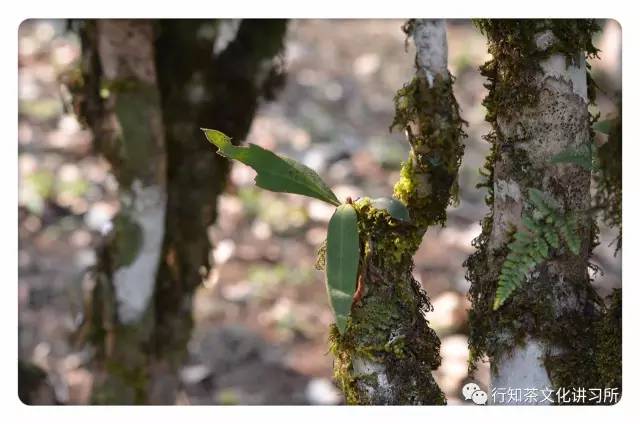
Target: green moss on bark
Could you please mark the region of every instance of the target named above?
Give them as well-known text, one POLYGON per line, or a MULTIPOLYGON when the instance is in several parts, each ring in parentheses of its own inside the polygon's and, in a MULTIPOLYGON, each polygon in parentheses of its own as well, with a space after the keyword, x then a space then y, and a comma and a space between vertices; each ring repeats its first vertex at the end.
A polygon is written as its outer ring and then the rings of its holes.
POLYGON ((394 195, 407 205, 412 219, 419 228, 426 229, 429 225, 439 224, 443 225, 446 221, 446 209, 449 204, 456 201, 458 189, 457 176, 464 149, 461 140, 466 136, 462 128, 466 123, 461 119, 458 106, 452 91, 453 77, 438 75, 430 86, 425 77, 419 73, 395 95, 395 116, 391 126, 406 131, 411 150, 409 158, 402 166, 400 179, 394 187, 394 195))
POLYGON ((373 208, 370 199, 366 198, 353 203, 358 213, 363 257, 361 267, 365 282, 364 296, 352 308, 346 331, 342 336, 332 327, 330 339, 330 348, 335 358, 334 367, 335 378, 343 389, 347 402, 351 404, 445 404, 444 396, 433 379, 431 372, 439 366, 441 359, 439 353, 440 342, 435 333, 428 325, 424 314, 432 308, 424 291, 412 275, 413 264, 412 257, 421 241, 414 225, 393 219, 385 210, 373 208), (354 366, 354 360, 373 364, 371 372, 358 371, 358 366, 354 366), (384 375, 382 382, 378 375, 384 375))
POLYGON ((594 19, 478 19, 473 22, 489 40, 489 52, 493 58, 480 67, 481 74, 489 79, 487 86, 490 91, 483 103, 487 108, 486 121, 491 122, 495 121, 496 113, 535 105, 538 99, 539 91, 536 85, 536 76, 541 70, 540 63, 554 54, 563 54, 568 63, 575 63, 581 54, 585 54, 589 57, 596 57, 598 52, 592 42, 592 34, 600 29, 594 19), (540 49, 536 42, 536 35, 550 31, 555 38, 540 49))
POLYGON ((611 295, 607 298, 607 306, 602 318, 596 325, 595 331, 598 342, 596 353, 596 361, 598 365, 599 378, 600 384, 604 387, 622 387, 622 289, 615 289, 611 295))
MULTIPOLYGON (((452 92, 453 76, 438 74, 430 84, 423 70, 417 68, 416 76, 398 91, 394 99, 396 113, 390 129, 397 128, 405 131, 411 148, 408 160, 403 164, 399 180, 394 188, 394 197, 405 204, 409 212, 410 222, 395 220, 385 210, 374 208, 370 199, 361 199, 354 203, 359 219, 359 229, 362 255, 360 273, 365 283, 364 296, 353 306, 345 334, 341 337, 334 328, 330 338, 331 349, 336 359, 334 365, 335 377, 344 390, 347 402, 351 404, 446 404, 446 399, 430 373, 440 365, 440 341, 424 316, 432 307, 426 294, 413 276, 413 256, 417 250, 428 227, 437 224, 444 225, 446 218, 446 208, 457 199, 457 175, 464 147, 461 141, 465 135, 462 128, 465 123, 460 116, 458 106, 452 92)), ((411 19, 403 28, 408 37, 413 34, 414 24, 411 19)))
MULTIPOLYGON (((489 51, 494 57, 481 67, 481 72, 488 80, 489 93, 482 103, 487 109, 486 120, 492 124, 492 130, 485 138, 492 146, 481 174, 486 178, 480 185, 488 189, 486 202, 491 211, 481 222, 482 232, 473 242, 476 251, 466 260, 467 278, 471 283, 469 297, 472 303, 470 314, 470 373, 474 370, 477 362, 486 356, 496 363, 531 338, 542 341, 546 349, 544 364, 554 387, 605 387, 604 375, 612 375, 604 370, 614 368, 603 358, 610 358, 604 350, 615 352, 615 342, 603 336, 607 312, 591 286, 587 271, 588 259, 597 236, 591 215, 580 209, 579 195, 567 191, 566 180, 569 176, 588 181, 588 177, 579 170, 572 170, 561 177, 548 174, 545 162, 538 161, 534 164, 524 149, 531 136, 525 131, 513 131, 509 137, 500 130, 505 121, 521 118, 523 113, 536 107, 541 100, 540 79, 540 62, 557 53, 564 54, 568 64, 575 62, 582 53, 591 58, 598 53, 591 42, 591 37, 597 26, 593 20, 480 20, 475 23, 489 38, 489 51), (508 237, 501 245, 492 245, 492 232, 494 228, 494 187, 497 172, 504 178, 512 179, 521 188, 541 188, 560 201, 564 210, 578 212, 579 239, 593 241, 583 245, 579 256, 557 249, 546 263, 536 268, 526 283, 526 290, 519 290, 497 311, 491 310, 499 275, 507 254, 508 237), (558 307, 567 298, 585 305, 585 310, 558 307), (542 49, 536 43, 536 36, 547 31, 553 35, 542 49)), ((589 101, 593 101, 593 82, 588 78, 589 101)), ((526 204, 521 214, 528 213, 526 204)))

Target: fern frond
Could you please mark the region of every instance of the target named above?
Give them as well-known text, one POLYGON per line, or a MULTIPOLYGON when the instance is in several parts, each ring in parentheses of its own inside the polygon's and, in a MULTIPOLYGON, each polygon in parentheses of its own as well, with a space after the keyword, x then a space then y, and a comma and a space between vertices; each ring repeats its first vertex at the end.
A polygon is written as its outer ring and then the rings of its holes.
POLYGON ((544 234, 544 237, 548 244, 552 247, 556 249, 559 248, 560 244, 560 240, 557 233, 552 231, 544 234))
POLYGON ((552 255, 552 249, 560 249, 562 239, 573 254, 578 255, 580 250, 580 242, 576 217, 572 214, 562 214, 557 201, 541 191, 530 187, 529 192, 530 213, 522 217, 523 229, 516 232, 508 246, 508 254, 501 268, 493 308, 495 310, 501 307, 504 303, 523 283, 526 279, 528 274, 552 255))
POLYGON ((590 144, 586 145, 582 145, 576 149, 567 149, 553 156, 550 161, 552 163, 568 163, 577 165, 589 171, 591 171, 594 167, 594 150, 590 144))
POLYGON ((580 240, 578 234, 577 222, 574 216, 570 216, 564 221, 564 225, 558 228, 567 245, 569 249, 574 255, 578 255, 580 250, 580 240))

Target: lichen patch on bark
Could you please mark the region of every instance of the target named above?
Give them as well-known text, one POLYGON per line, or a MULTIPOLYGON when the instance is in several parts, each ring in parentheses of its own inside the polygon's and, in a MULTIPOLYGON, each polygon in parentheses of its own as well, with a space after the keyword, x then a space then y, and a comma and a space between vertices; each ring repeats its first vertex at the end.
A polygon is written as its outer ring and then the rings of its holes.
MULTIPOLYGON (((143 187, 139 180, 133 183, 133 196, 132 203, 129 209, 128 217, 140 231, 140 243, 130 263, 119 266, 113 271, 113 283, 118 304, 118 320, 124 324, 134 324, 138 322, 148 307, 153 294, 158 267, 162 250, 166 202, 166 193, 163 188, 155 186, 143 187)), ((115 232, 126 230, 116 225, 115 232)), ((126 250, 128 243, 124 242, 121 248, 126 250)))

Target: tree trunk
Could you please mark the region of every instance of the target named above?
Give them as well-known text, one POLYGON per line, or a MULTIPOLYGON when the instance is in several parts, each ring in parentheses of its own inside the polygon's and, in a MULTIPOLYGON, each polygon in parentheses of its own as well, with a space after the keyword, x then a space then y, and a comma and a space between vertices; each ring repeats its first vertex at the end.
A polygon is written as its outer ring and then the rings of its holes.
POLYGON ((221 128, 238 140, 246 137, 260 98, 271 98, 283 80, 277 56, 282 49, 286 23, 280 20, 243 20, 220 53, 214 50, 223 23, 214 21, 183 21, 102 20, 85 22, 83 33, 83 93, 76 97, 81 115, 94 131, 96 149, 109 160, 119 184, 120 210, 105 244, 100 250, 86 315, 85 333, 96 348, 95 366, 98 371, 92 400, 97 403, 120 404, 142 403, 173 404, 179 384, 176 371, 184 358, 192 324, 191 305, 193 291, 209 271, 210 244, 206 230, 216 220, 216 200, 226 181, 229 166, 204 142, 199 128, 205 126, 221 128))
MULTIPOLYGON (((155 296, 156 328, 153 339, 157 370, 163 374, 162 383, 154 388, 155 392, 166 389, 168 380, 176 383, 175 369, 181 363, 192 328, 192 296, 195 289, 209 273, 211 268, 210 256, 212 247, 206 230, 217 221, 217 197, 224 189, 229 169, 228 161, 216 154, 204 137, 200 128, 205 127, 219 129, 238 141, 246 138, 260 101, 274 98, 275 92, 284 82, 279 55, 283 52, 286 20, 242 20, 226 47, 212 56, 213 46, 220 45, 212 38, 206 39, 201 35, 213 26, 213 21, 183 20, 170 20, 159 22, 159 37, 156 45, 158 66, 168 153, 168 204, 165 237, 155 296)), ((173 396, 169 393, 161 394, 161 403, 168 403, 173 396)), ((218 39, 223 21, 217 21, 218 39)))
MULTIPOLYGON (((544 390, 555 403, 566 403, 558 389, 602 387, 603 369, 599 366, 598 347, 610 335, 596 329, 606 311, 601 300, 592 288, 588 270, 591 252, 597 241, 597 228, 590 212, 590 171, 573 163, 554 163, 553 157, 565 151, 589 151, 592 139, 591 120, 587 107, 593 99, 593 88, 587 72, 585 57, 597 53, 590 40, 597 26, 589 20, 482 20, 477 24, 488 37, 492 59, 480 68, 489 81, 489 93, 484 102, 493 131, 485 138, 493 145, 486 164, 489 214, 482 222, 482 234, 473 242, 478 250, 466 262, 468 278, 471 282, 470 347, 472 364, 487 354, 491 362, 491 387, 499 395, 489 400, 495 403, 550 403, 541 395, 544 390), (576 218, 576 230, 574 236, 580 247, 573 254, 565 236, 556 248, 550 245, 547 257, 529 270, 524 281, 503 305, 494 310, 494 300, 499 279, 515 234, 525 232, 527 219, 535 219, 539 213, 530 199, 531 188, 540 190, 549 202, 555 204, 559 216, 576 218), (537 402, 523 395, 532 389, 538 393, 537 402), (510 390, 515 396, 500 396, 499 392, 510 390)), ((544 238, 552 230, 544 226, 544 238)))
POLYGON ((463 134, 457 104, 451 90, 452 79, 447 70, 447 51, 444 21, 410 20, 404 28, 408 36, 412 36, 416 45, 416 77, 398 92, 396 99, 396 114, 393 125, 406 131, 411 148, 410 156, 401 171, 401 180, 395 185, 394 196, 408 207, 411 223, 393 219, 385 210, 374 208, 370 199, 365 198, 354 203, 359 216, 360 234, 363 255, 360 266, 360 277, 364 284, 364 295, 354 304, 346 331, 342 336, 333 327, 330 343, 335 358, 334 371, 349 404, 443 404, 447 401, 431 374, 440 364, 440 341, 424 317, 431 308, 427 295, 412 275, 414 255, 428 226, 446 221, 446 208, 456 193, 456 179, 463 149, 460 140, 463 134))
POLYGON ((104 229, 108 235, 106 244, 100 249, 92 303, 86 313, 89 336, 97 348, 96 375, 94 383, 94 401, 98 403, 139 403, 146 400, 146 349, 152 329, 153 315, 153 297, 157 268, 161 257, 167 196, 166 173, 166 156, 159 90, 157 84, 152 21, 101 20, 87 23, 84 33, 85 91, 83 114, 94 132, 96 149, 109 160, 118 183, 120 209, 113 222, 113 227, 104 229))

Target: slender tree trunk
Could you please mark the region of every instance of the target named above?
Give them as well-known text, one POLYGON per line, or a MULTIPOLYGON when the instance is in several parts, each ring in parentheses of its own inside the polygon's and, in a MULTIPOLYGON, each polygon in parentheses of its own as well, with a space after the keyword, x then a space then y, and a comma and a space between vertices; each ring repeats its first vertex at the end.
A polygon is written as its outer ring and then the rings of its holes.
POLYGON ((591 120, 587 107, 593 99, 593 90, 587 71, 586 56, 596 54, 590 39, 597 26, 589 20, 491 20, 477 22, 480 28, 489 38, 489 51, 494 57, 482 67, 482 72, 489 80, 489 93, 484 102, 493 131, 486 139, 493 145, 486 166, 489 214, 482 222, 482 234, 473 242, 478 250, 466 262, 471 283, 470 296, 472 301, 470 345, 472 364, 487 354, 491 362, 491 386, 498 393, 511 389, 516 396, 499 396, 489 400, 498 403, 533 403, 523 395, 527 390, 537 390, 537 403, 550 403, 541 395, 544 390, 554 402, 565 403, 561 389, 602 387, 603 370, 599 363, 598 348, 610 335, 596 329, 607 312, 592 287, 588 271, 591 252, 597 241, 597 228, 590 213, 590 171, 573 163, 555 163, 550 159, 564 151, 589 151, 592 139, 591 120), (504 265, 514 233, 525 229, 524 217, 535 215, 528 193, 531 188, 540 190, 557 204, 559 214, 576 216, 579 250, 576 255, 563 242, 558 248, 551 248, 548 257, 527 274, 526 280, 497 311, 493 306, 499 276, 504 265))
MULTIPOLYGON (((242 20, 231 35, 229 43, 219 51, 214 51, 215 39, 203 37, 215 24, 211 21, 187 20, 159 21, 157 48, 157 59, 168 153, 168 204, 164 245, 155 294, 156 322, 153 344, 157 360, 155 364, 157 371, 163 374, 162 383, 153 388, 163 403, 171 402, 172 394, 166 392, 167 382, 171 381, 177 385, 175 369, 182 361, 192 329, 192 296, 195 289, 210 272, 211 266, 210 257, 212 246, 206 231, 217 220, 217 199, 225 186, 229 169, 228 161, 216 154, 203 137, 201 127, 220 129, 237 141, 246 139, 260 101, 272 99, 284 80, 281 58, 286 30, 286 20, 242 20)), ((218 21, 216 26, 219 39, 221 26, 229 24, 218 21)))
POLYGON ((457 192, 456 177, 463 149, 460 141, 463 134, 457 104, 451 90, 452 79, 447 70, 447 51, 445 25, 441 20, 410 20, 404 28, 407 35, 413 38, 417 49, 415 78, 399 91, 396 97, 396 116, 392 125, 406 131, 411 148, 410 157, 403 166, 400 180, 395 187, 394 196, 408 207, 411 223, 393 220, 386 211, 374 208, 369 198, 354 202, 359 216, 362 252, 360 275, 364 283, 364 296, 353 306, 346 332, 341 336, 334 327, 331 338, 335 374, 350 404, 443 404, 447 401, 431 375, 440 363, 440 341, 425 319, 425 313, 431 309, 427 295, 412 275, 414 255, 428 226, 446 222, 446 208, 457 192))
POLYGON ((92 339, 98 348, 94 389, 94 401, 100 403, 138 403, 146 400, 146 371, 147 356, 144 350, 152 330, 153 314, 153 297, 157 268, 161 258, 167 197, 165 140, 155 61, 153 24, 149 21, 137 20, 101 20, 87 23, 84 33, 86 101, 84 115, 94 132, 96 149, 110 161, 119 186, 120 210, 114 220, 112 229, 104 229, 109 233, 107 244, 100 250, 93 302, 87 314, 92 339))
POLYGON ((76 98, 82 116, 94 131, 96 149, 109 160, 119 184, 120 210, 100 252, 88 299, 84 332, 96 349, 97 378, 94 385, 93 402, 113 404, 150 403, 162 404, 173 403, 179 385, 177 370, 183 360, 192 325, 191 306, 193 291, 209 271, 211 246, 206 230, 216 220, 216 200, 225 183, 229 167, 204 142, 199 128, 205 126, 220 128, 238 140, 245 138, 261 98, 272 98, 283 77, 277 57, 282 49, 287 22, 280 20, 245 20, 227 35, 227 43, 217 44, 223 23, 219 21, 183 21, 101 20, 84 22, 83 35, 83 91, 76 98))

